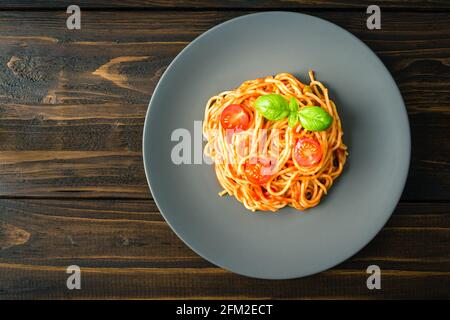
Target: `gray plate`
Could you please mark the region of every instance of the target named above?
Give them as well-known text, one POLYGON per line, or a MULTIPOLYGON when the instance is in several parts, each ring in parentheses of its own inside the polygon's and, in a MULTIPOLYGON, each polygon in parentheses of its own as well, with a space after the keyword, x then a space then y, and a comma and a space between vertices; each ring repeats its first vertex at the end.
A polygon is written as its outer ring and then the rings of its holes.
POLYGON ((388 70, 370 49, 354 36, 334 24, 308 15, 284 12, 265 12, 236 18, 213 28, 199 37, 184 49, 169 66, 156 88, 151 100, 145 123, 143 147, 145 170, 153 196, 163 216, 178 236, 192 249, 210 262, 237 273, 257 278, 276 279, 296 278, 319 272, 334 266, 353 255, 370 241, 388 220, 400 197, 407 175, 410 156, 410 136, 408 119, 400 93, 388 70), (176 142, 171 141, 171 132, 177 128, 185 128, 193 133, 195 120, 202 121, 206 100, 216 93, 237 87, 242 81, 287 71, 306 81, 309 68, 316 71, 317 78, 328 86, 342 119, 345 143, 349 146, 350 155, 343 174, 336 182, 329 193, 317 207, 303 212, 286 207, 277 213, 251 213, 232 197, 217 197, 220 189, 212 166, 206 164, 176 165, 171 162, 171 151, 176 142))

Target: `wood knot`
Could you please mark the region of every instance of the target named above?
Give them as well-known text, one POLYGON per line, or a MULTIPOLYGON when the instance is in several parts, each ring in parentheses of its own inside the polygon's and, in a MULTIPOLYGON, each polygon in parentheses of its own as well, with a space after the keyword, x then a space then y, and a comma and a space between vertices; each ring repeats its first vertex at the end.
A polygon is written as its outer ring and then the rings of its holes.
POLYGON ((0 249, 6 249, 14 246, 21 245, 27 242, 30 237, 30 233, 22 229, 12 225, 0 221, 0 249))
POLYGON ((103 78, 113 83, 117 86, 121 88, 132 90, 140 92, 142 91, 132 85, 128 81, 128 77, 120 68, 121 64, 136 62, 147 60, 150 56, 120 56, 112 59, 95 70, 92 74, 103 78))

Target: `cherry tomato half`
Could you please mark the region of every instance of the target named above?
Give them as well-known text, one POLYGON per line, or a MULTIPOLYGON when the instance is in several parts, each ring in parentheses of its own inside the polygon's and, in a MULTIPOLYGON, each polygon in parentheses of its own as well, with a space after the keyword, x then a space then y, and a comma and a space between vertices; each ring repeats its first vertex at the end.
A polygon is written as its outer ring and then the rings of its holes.
POLYGON ((321 147, 319 143, 316 139, 312 138, 301 138, 297 140, 297 141, 294 147, 294 156, 296 161, 300 166, 305 167, 309 167, 319 163, 322 157, 322 151, 321 147))
POLYGON ((250 120, 250 117, 248 113, 241 105, 237 104, 233 104, 226 107, 222 112, 220 120, 223 128, 227 130, 231 129, 235 131, 243 131, 248 129, 250 120))
POLYGON ((254 184, 263 185, 270 179, 272 175, 271 173, 273 168, 274 162, 267 159, 261 158, 253 159, 247 161, 244 165, 244 172, 247 179, 254 184))

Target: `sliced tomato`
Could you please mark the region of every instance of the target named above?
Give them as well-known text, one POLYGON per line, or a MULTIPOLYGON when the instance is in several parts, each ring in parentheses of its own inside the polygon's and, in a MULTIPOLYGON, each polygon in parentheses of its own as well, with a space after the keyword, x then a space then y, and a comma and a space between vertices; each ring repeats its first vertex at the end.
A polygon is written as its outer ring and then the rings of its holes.
POLYGON ((312 138, 301 138, 297 140, 297 141, 294 147, 294 157, 298 165, 305 167, 309 167, 314 165, 320 162, 323 153, 321 147, 319 143, 316 139, 312 138))
POLYGON ((226 107, 222 112, 220 120, 223 128, 226 130, 243 131, 248 129, 250 121, 250 117, 248 113, 241 105, 237 104, 233 104, 226 107))
POLYGON ((274 165, 274 161, 271 161, 267 159, 261 158, 257 158, 255 159, 251 159, 246 162, 244 166, 244 172, 247 179, 251 182, 258 185, 264 185, 271 178, 272 174, 272 170, 274 165))

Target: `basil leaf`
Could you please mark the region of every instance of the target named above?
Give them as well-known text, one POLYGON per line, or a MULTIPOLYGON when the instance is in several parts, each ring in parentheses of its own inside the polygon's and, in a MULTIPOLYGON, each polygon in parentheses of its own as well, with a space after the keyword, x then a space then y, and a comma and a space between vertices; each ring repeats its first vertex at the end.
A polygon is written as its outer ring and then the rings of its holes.
POLYGON ((256 99, 255 104, 256 110, 260 113, 267 119, 273 121, 281 120, 289 115, 289 107, 288 103, 285 98, 278 94, 268 94, 259 97, 256 99))
POLYGON ((331 115, 326 111, 320 107, 316 106, 303 107, 298 113, 298 116, 302 126, 306 129, 312 131, 322 131, 327 129, 332 123, 333 119, 331 115))
POLYGON ((289 102, 289 109, 291 113, 296 113, 298 110, 298 103, 296 99, 292 97, 291 98, 289 102))
POLYGON ((298 116, 297 113, 293 112, 291 112, 288 117, 288 124, 290 128, 294 127, 297 123, 299 119, 298 120, 298 116))

